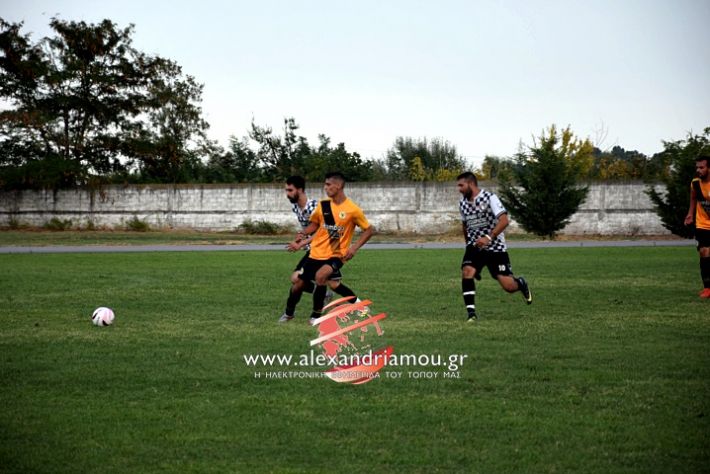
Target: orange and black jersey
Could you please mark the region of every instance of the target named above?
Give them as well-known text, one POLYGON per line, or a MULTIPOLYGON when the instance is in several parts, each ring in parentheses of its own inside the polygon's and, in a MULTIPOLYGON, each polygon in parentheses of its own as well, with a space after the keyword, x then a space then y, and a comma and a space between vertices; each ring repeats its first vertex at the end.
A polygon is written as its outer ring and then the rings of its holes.
POLYGON ((310 258, 317 260, 326 260, 334 257, 342 259, 351 243, 356 225, 363 230, 369 229, 370 225, 361 209, 347 197, 341 204, 337 204, 331 200, 320 201, 315 211, 311 214, 310 221, 315 223, 319 226, 311 242, 311 249, 310 258))
POLYGON ((694 178, 691 184, 691 189, 695 196, 696 201, 695 220, 695 227, 701 229, 710 230, 710 181, 706 182, 701 181, 699 178, 694 178))

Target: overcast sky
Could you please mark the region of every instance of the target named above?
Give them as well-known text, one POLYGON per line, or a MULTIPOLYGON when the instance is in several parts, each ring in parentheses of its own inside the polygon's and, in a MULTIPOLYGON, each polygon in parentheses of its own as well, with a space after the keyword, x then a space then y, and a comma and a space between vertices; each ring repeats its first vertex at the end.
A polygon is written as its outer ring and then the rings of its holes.
POLYGON ((597 141, 603 150, 618 145, 651 155, 662 149, 661 141, 683 139, 689 131, 700 133, 710 122, 710 0, 392 1, 275 1, 22 0, 0 0, 0 14, 6 21, 24 21, 34 41, 52 33, 47 26, 52 16, 95 23, 107 17, 122 27, 135 23, 134 46, 141 51, 173 59, 204 85, 203 110, 211 126, 209 136, 226 146, 229 135, 246 136, 252 117, 259 124, 281 129, 283 117, 294 116, 311 144, 320 132, 366 157, 381 158, 397 136, 440 137, 456 145, 460 153, 476 164, 486 155, 508 156, 550 124, 569 125, 576 134, 597 141))

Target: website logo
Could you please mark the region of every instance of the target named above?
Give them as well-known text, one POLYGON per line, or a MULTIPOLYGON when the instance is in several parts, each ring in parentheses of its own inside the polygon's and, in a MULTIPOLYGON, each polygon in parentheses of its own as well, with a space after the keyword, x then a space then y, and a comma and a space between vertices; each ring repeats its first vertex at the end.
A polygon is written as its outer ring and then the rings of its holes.
POLYGON ((387 362, 393 353, 393 347, 382 343, 383 330, 379 322, 386 318, 386 312, 371 316, 369 306, 373 301, 367 300, 349 303, 354 297, 350 296, 333 301, 324 308, 325 313, 313 323, 319 329, 319 337, 310 341, 310 346, 319 346, 327 360, 333 362, 333 366, 325 371, 325 375, 333 381, 341 383, 362 384, 378 377, 378 373, 387 362), (339 365, 338 361, 345 361, 351 362, 339 365))

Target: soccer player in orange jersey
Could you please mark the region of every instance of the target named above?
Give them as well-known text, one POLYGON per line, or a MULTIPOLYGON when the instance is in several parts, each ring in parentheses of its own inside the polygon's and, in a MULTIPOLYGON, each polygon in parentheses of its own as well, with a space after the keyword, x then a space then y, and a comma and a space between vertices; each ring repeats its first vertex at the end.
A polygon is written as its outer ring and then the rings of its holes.
MULTIPOLYGON (((291 295, 294 299, 300 297, 306 282, 314 282, 312 322, 321 316, 326 292, 326 285, 332 274, 354 257, 357 252, 373 235, 374 229, 367 220, 362 210, 344 194, 345 178, 340 172, 326 174, 324 189, 329 199, 320 201, 316 209, 311 215, 309 225, 298 234, 296 240, 290 245, 294 245, 313 233, 310 254, 303 266, 303 271, 292 287, 291 295), (351 243, 356 225, 363 231, 356 243, 351 243)), ((344 296, 355 296, 355 294, 341 283, 338 293, 344 296)), ((285 313, 278 321, 285 322, 293 318, 285 313)), ((296 301, 288 301, 287 305, 295 306, 296 301)))
POLYGON ((695 229, 695 236, 698 243, 697 247, 700 259, 700 268, 701 276, 704 288, 700 293, 701 298, 710 299, 710 175, 709 171, 710 163, 710 155, 704 154, 696 159, 696 171, 697 177, 691 181, 691 190, 690 207, 687 215, 685 219, 685 225, 691 225, 694 221, 695 229))
MULTIPOLYGON (((306 193, 306 183, 303 177, 295 175, 288 178, 284 188, 287 199, 292 203, 292 209, 302 229, 306 228, 310 223, 310 217, 318 205, 317 199, 308 199, 306 193)), ((304 264, 310 253, 310 242, 312 235, 300 241, 291 243, 286 247, 289 252, 294 252, 305 249, 305 254, 298 263, 291 276, 291 284, 295 283, 299 279, 298 275, 302 272, 304 264)), ((338 269, 331 274, 328 284, 332 291, 342 296, 351 296, 353 291, 341 283, 342 275, 338 269)), ((296 305, 288 303, 298 302, 300 298, 293 295, 290 287, 289 296, 284 313, 279 321, 286 322, 294 318, 296 305)), ((314 289, 314 284, 310 281, 305 283, 303 290, 311 294, 314 289)), ((332 297, 332 292, 326 298, 332 297)))

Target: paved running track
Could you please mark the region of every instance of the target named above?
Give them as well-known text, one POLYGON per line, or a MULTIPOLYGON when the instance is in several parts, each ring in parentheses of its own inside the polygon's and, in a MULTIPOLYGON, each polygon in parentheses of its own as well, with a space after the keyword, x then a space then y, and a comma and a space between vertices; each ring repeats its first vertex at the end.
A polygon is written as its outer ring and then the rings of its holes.
MULTIPOLYGON (((177 252, 200 251, 254 251, 273 250, 284 251, 284 244, 261 244, 259 245, 128 245, 118 246, 98 245, 76 246, 14 246, 0 247, 0 254, 35 254, 58 253, 121 253, 144 252, 177 252)), ((607 241, 517 241, 507 242, 509 248, 515 249, 522 248, 565 248, 588 247, 663 247, 696 246, 695 240, 629 240, 607 241)), ((378 243, 366 244, 364 249, 369 250, 392 249, 464 249, 463 243, 432 243, 378 243)))

